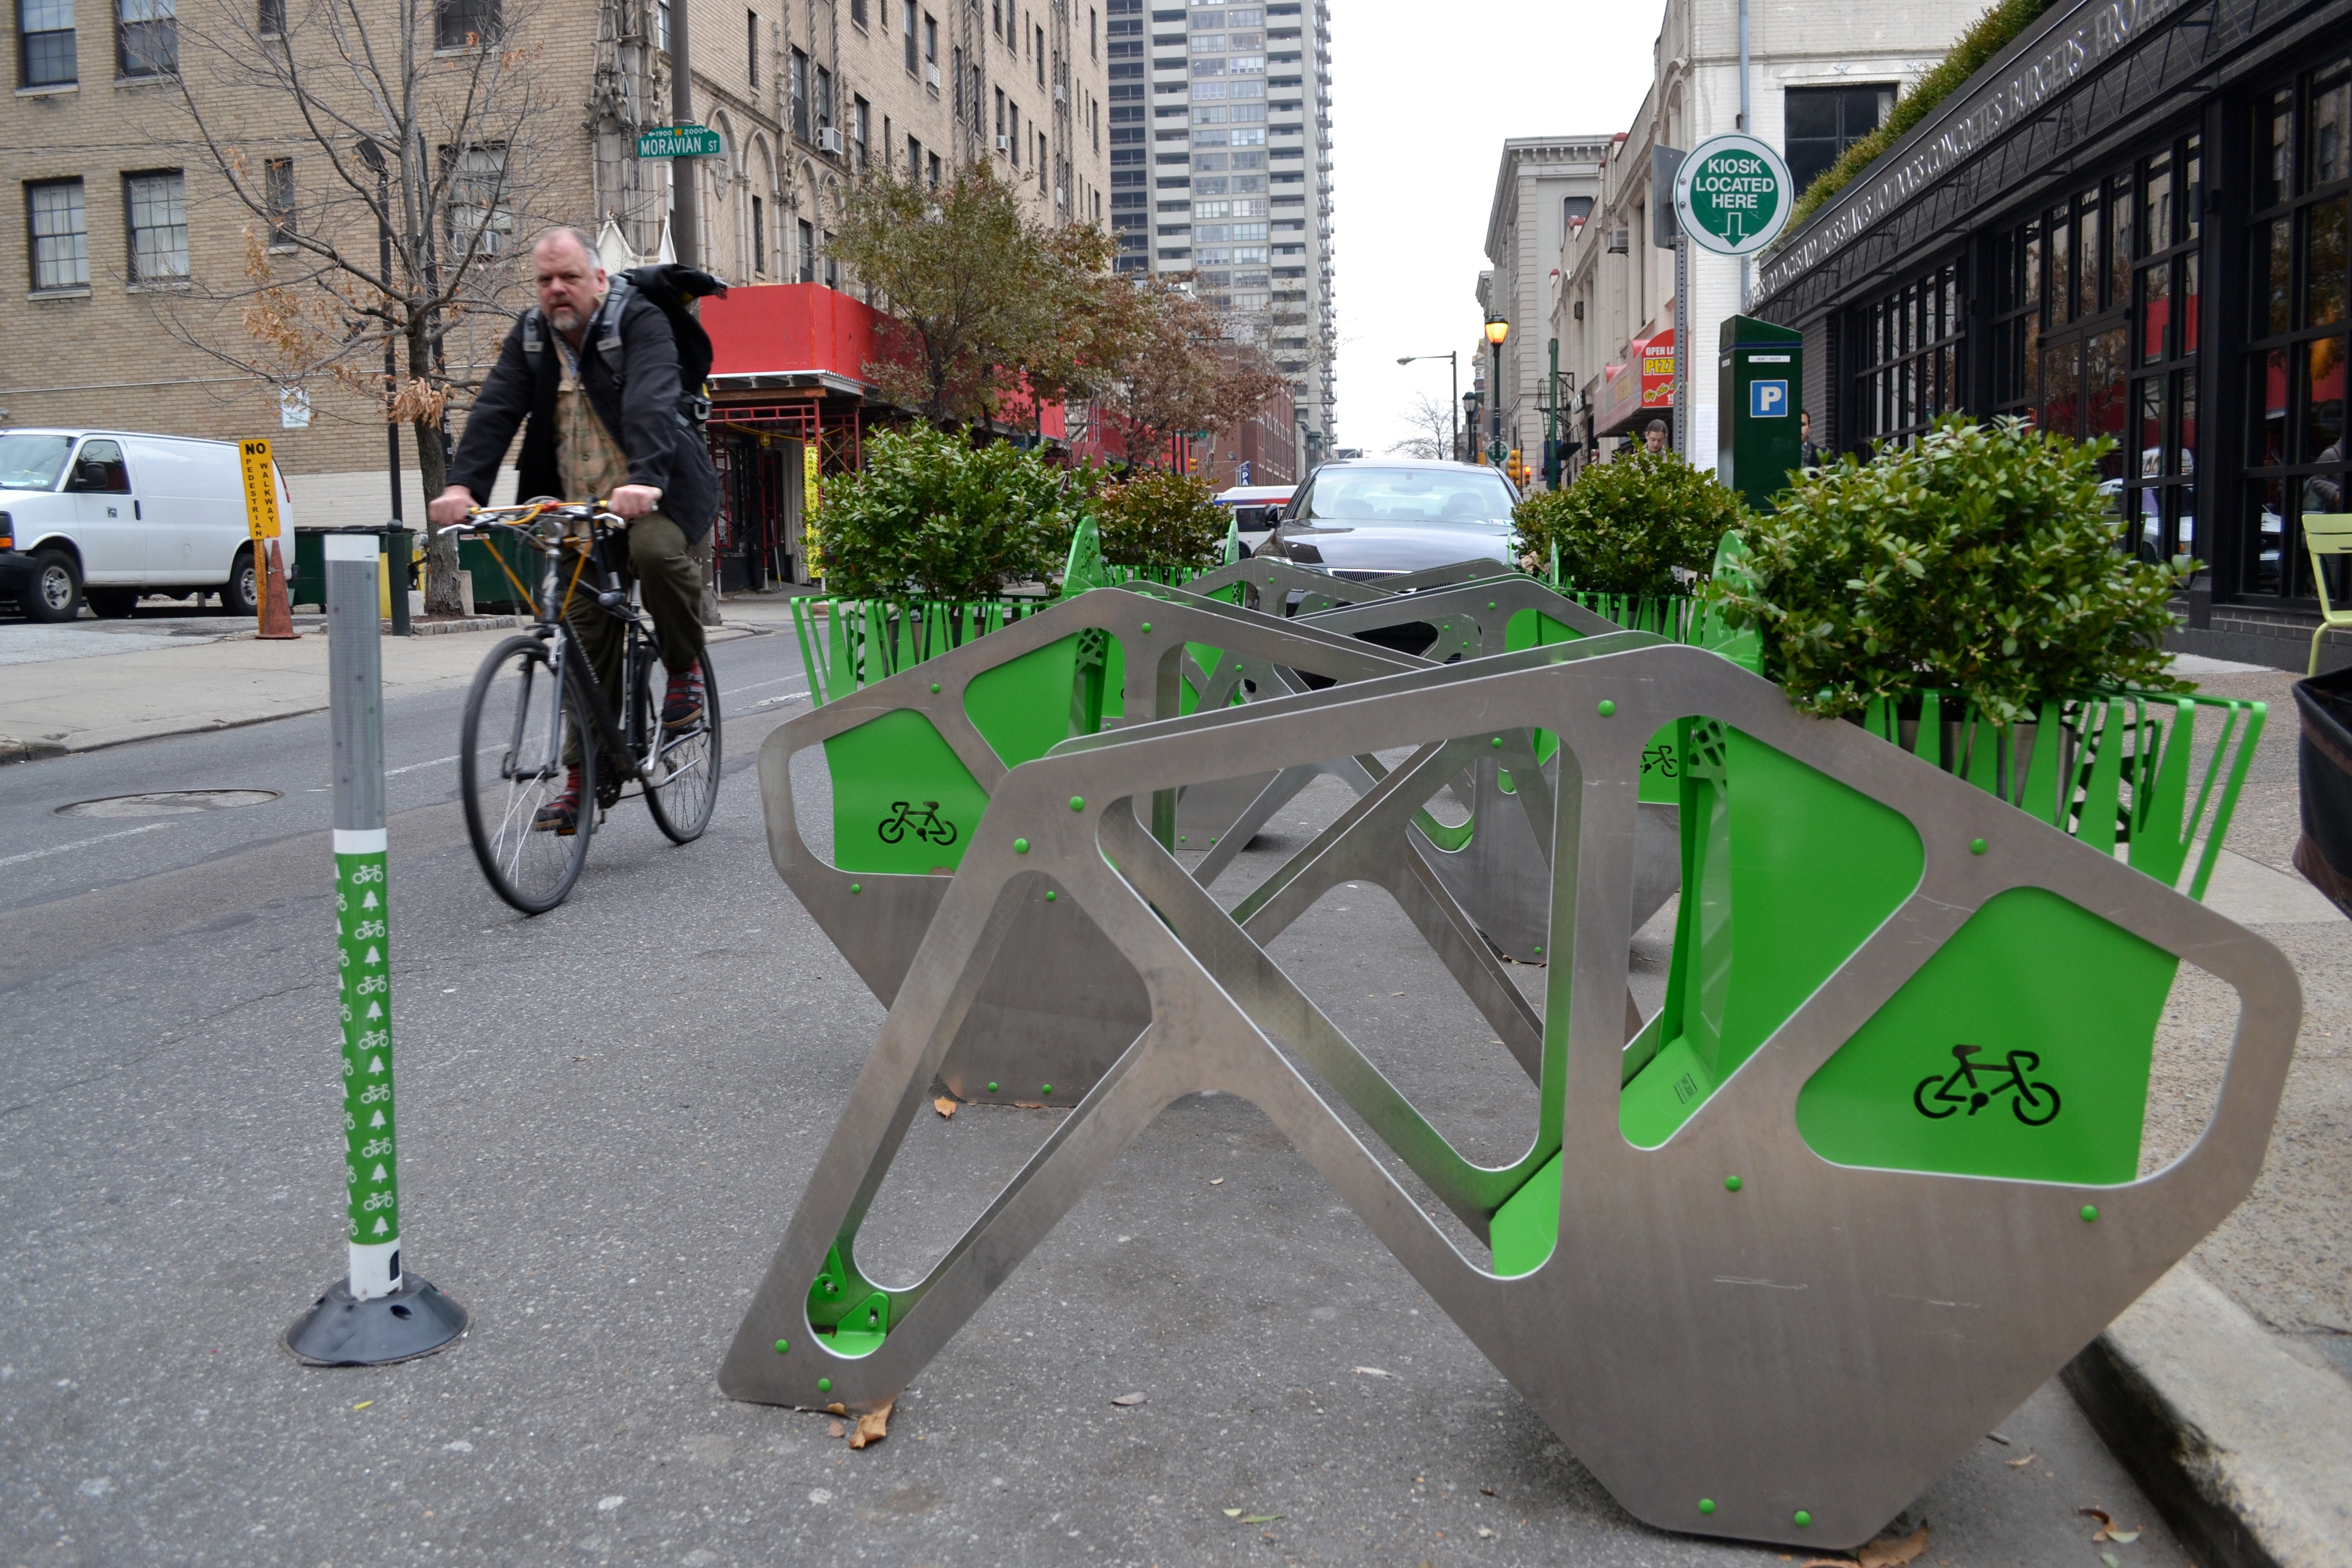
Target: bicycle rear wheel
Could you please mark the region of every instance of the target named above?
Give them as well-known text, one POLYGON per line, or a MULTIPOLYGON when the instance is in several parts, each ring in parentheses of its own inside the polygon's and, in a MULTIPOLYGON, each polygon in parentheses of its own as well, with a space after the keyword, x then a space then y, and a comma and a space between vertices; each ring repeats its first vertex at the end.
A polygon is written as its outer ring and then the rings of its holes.
POLYGON ((649 658, 640 662, 635 713, 641 716, 645 735, 636 738, 646 799, 657 827, 676 843, 688 843, 702 835, 712 816, 719 786, 721 758, 721 724, 715 675, 707 649, 698 659, 703 691, 704 716, 694 727, 674 735, 663 735, 659 721, 660 697, 668 676, 657 660, 649 658))
POLYGON ((467 699, 461 732, 460 786, 468 836, 484 875, 500 898, 527 915, 543 912, 562 902, 576 880, 585 858, 595 816, 596 735, 574 682, 559 680, 544 644, 532 637, 516 637, 502 643, 483 661, 467 699), (572 835, 534 827, 539 812, 563 793, 568 778, 562 759, 565 742, 579 736, 583 785, 572 835))

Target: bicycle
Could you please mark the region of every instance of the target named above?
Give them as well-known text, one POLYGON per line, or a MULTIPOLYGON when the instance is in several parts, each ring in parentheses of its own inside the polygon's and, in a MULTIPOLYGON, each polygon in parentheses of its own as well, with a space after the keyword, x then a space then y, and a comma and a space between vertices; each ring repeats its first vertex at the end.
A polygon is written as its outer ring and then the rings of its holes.
POLYGON ((893 803, 893 816, 877 825, 877 837, 886 844, 898 844, 911 826, 918 839, 943 847, 952 844, 958 836, 955 824, 938 816, 939 801, 929 800, 921 803, 923 810, 910 810, 910 803, 904 801, 893 803))
POLYGON ((664 733, 654 676, 659 662, 635 588, 621 589, 617 563, 625 549, 625 521, 594 501, 567 504, 543 500, 511 507, 478 509, 437 533, 518 542, 541 557, 539 591, 531 593, 499 552, 493 552, 536 624, 492 649, 478 671, 463 713, 459 759, 461 797, 474 853, 494 891, 526 915, 544 912, 562 903, 578 879, 593 829, 633 782, 638 787, 659 830, 678 845, 701 836, 715 807, 721 758, 721 726, 716 679, 707 649, 698 661, 703 692, 703 715, 677 732, 664 733), (623 705, 617 715, 564 613, 581 591, 625 626, 623 705), (573 830, 568 834, 534 826, 541 811, 561 795, 566 784, 565 746, 576 737, 582 784, 573 830), (593 568, 602 585, 582 586, 593 568))
POLYGON ((2010 1108, 2021 1122, 2034 1127, 2047 1125, 2060 1111, 2059 1091, 2046 1082, 2028 1082, 2024 1073, 2039 1068, 2041 1058, 2034 1051, 2012 1050, 2006 1054, 2006 1081, 1996 1080, 1989 1089, 1979 1083, 1974 1058, 1983 1047, 1965 1044, 1951 1047, 1959 1066, 1948 1075, 1929 1074, 1915 1088, 1914 1101, 1921 1115, 1937 1120, 1948 1118, 1965 1106, 1971 1117, 2002 1093, 2014 1093, 2010 1108), (1929 1110, 1927 1089, 1935 1085, 1934 1101, 1948 1108, 1941 1110, 1929 1110), (2042 1112, 2043 1096, 2047 1098, 2047 1113, 2028 1115, 2028 1107, 2042 1112), (1966 1082, 1967 1093, 1954 1093, 1954 1085, 1966 1082))

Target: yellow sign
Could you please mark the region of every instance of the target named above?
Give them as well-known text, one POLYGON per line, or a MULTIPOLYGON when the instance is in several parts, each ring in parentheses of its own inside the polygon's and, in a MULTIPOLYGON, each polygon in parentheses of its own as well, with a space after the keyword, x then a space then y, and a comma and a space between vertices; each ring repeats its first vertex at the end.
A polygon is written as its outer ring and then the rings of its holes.
POLYGON ((257 542, 279 537, 281 530, 270 444, 265 437, 241 441, 241 463, 250 537, 257 542))
POLYGON ((818 448, 815 442, 803 442, 804 545, 803 555, 806 569, 812 580, 821 576, 823 564, 816 518, 821 497, 818 448))

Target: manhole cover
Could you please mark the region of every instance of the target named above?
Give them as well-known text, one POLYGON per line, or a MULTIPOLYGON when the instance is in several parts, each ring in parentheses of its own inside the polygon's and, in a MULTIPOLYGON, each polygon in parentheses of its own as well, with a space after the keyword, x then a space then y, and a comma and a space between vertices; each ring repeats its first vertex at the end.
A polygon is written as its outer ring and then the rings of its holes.
POLYGON ((135 818, 182 815, 257 805, 280 798, 280 792, 251 789, 225 789, 149 793, 84 801, 58 808, 58 816, 107 818, 135 818))

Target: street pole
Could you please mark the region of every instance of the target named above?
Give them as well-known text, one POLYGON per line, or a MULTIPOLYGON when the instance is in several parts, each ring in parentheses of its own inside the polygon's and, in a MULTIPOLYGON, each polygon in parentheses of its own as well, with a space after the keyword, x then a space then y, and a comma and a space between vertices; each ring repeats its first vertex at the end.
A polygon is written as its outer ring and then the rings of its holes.
POLYGON ((1458 382, 1458 350, 1448 353, 1452 395, 1449 404, 1451 432, 1451 446, 1449 455, 1457 461, 1460 457, 1460 395, 1458 382))
POLYGON ((1489 381, 1493 395, 1489 399, 1491 414, 1490 458, 1492 458, 1492 447, 1502 446, 1503 402, 1501 395, 1501 341, 1492 341, 1492 371, 1489 381))
MULTIPOLYGON (((388 312, 384 323, 383 369, 388 404, 386 421, 390 514, 383 542, 387 561, 402 568, 388 597, 394 635, 410 635, 405 569, 406 558, 399 422, 390 416, 389 403, 398 393, 397 356, 391 320, 388 312)), ((382 150, 373 140, 362 139, 356 147, 359 158, 376 174, 378 182, 379 257, 380 275, 388 300, 393 287, 393 236, 389 219, 388 163, 382 150)))
POLYGON ((328 621, 334 853, 336 858, 348 1228, 348 1270, 287 1331, 287 1347, 307 1363, 327 1365, 378 1365, 426 1353, 454 1341, 468 1325, 466 1309, 403 1268, 397 1189, 389 958, 390 949, 382 715, 382 664, 375 543, 365 535, 331 534, 323 540, 328 621))
POLYGON ((1673 404, 1673 448, 1686 460, 1692 458, 1686 446, 1689 354, 1687 295, 1688 286, 1688 239, 1677 220, 1675 236, 1675 352, 1673 404))
MULTIPOLYGON (((690 157, 672 160, 672 242, 677 262, 685 267, 698 268, 698 160, 690 157)), ((670 47, 673 98, 673 124, 680 126, 693 123, 689 16, 692 0, 676 0, 670 7, 670 47)))

